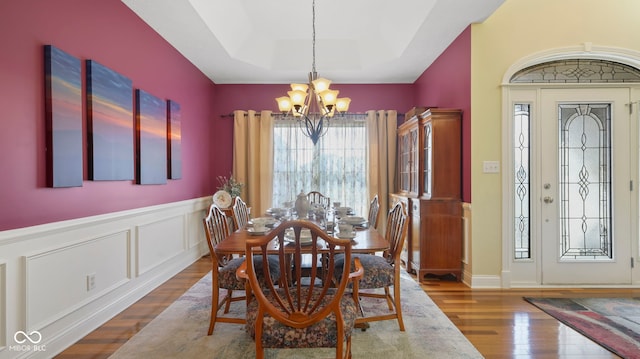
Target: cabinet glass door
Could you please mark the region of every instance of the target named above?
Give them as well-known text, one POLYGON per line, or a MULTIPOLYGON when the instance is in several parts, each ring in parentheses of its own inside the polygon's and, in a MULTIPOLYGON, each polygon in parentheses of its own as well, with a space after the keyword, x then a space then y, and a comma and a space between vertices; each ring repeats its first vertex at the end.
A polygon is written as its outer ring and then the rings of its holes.
POLYGON ((423 128, 423 137, 424 141, 423 152, 423 192, 427 197, 431 197, 432 189, 433 178, 432 173, 433 168, 432 163, 432 145, 433 141, 432 132, 432 125, 429 121, 429 123, 425 124, 423 128))

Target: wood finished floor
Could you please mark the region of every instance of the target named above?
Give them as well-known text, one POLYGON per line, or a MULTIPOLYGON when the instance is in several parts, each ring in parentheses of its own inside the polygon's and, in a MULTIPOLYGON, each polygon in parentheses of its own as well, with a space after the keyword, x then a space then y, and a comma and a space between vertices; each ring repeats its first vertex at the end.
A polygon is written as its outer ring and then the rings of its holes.
MULTIPOLYGON (((619 358, 613 354, 524 301, 522 296, 570 297, 585 296, 616 296, 623 297, 640 296, 640 289, 566 289, 522 290, 518 289, 500 290, 472 290, 460 283, 435 280, 421 283, 422 287, 440 308, 482 354, 486 358, 577 358, 619 358)), ((107 358, 180 296, 210 270, 210 261, 208 257, 204 257, 193 264, 157 288, 142 299, 58 355, 58 359, 90 359, 107 358)))

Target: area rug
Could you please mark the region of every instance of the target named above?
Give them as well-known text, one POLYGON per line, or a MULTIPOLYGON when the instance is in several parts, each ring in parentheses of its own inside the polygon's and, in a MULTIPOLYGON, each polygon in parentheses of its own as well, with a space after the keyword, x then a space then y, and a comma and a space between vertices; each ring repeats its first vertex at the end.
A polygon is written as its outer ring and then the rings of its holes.
POLYGON ((525 297, 524 299, 565 324, 612 352, 624 358, 640 358, 640 298, 533 298, 525 297))
MULTIPOLYGON (((111 356, 112 359, 145 358, 255 358, 255 344, 242 325, 227 323, 216 323, 215 330, 212 336, 207 336, 210 315, 211 277, 210 272, 111 356)), ((401 281, 401 295, 405 332, 400 332, 396 320, 373 322, 366 331, 355 329, 352 338, 352 350, 353 358, 466 358, 482 358, 482 356, 410 276, 404 272, 401 281)), ((283 350, 267 349, 264 354, 268 358, 329 358, 335 356, 335 349, 287 349, 283 350)), ((366 311, 388 310, 385 302, 376 302, 370 298, 362 298, 366 311)), ((244 302, 234 302, 232 306, 231 313, 239 317, 244 317, 244 302)))

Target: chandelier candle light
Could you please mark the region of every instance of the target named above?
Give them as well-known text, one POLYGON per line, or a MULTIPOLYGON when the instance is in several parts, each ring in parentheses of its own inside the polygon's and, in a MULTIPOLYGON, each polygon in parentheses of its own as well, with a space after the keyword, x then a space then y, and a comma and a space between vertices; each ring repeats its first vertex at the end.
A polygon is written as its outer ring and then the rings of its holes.
POLYGON ((315 0, 312 1, 312 70, 309 74, 308 84, 291 83, 291 87, 286 96, 276 98, 279 109, 285 116, 292 116, 299 122, 303 133, 312 140, 314 145, 326 133, 329 126, 329 120, 335 113, 342 114, 348 110, 350 102, 350 98, 337 98, 339 90, 332 90, 329 88, 331 81, 324 78, 318 78, 316 70, 315 47, 316 43, 315 28, 315 0))

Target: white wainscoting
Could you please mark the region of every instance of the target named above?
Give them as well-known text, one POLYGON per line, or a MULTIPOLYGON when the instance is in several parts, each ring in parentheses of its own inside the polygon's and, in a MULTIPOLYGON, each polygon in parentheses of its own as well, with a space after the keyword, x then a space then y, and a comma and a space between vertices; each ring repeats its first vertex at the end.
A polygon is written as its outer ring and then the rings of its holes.
POLYGON ((204 237, 202 220, 210 203, 210 197, 206 197, 149 207, 0 232, 0 359, 19 358, 50 358, 70 346, 208 252, 204 237))

